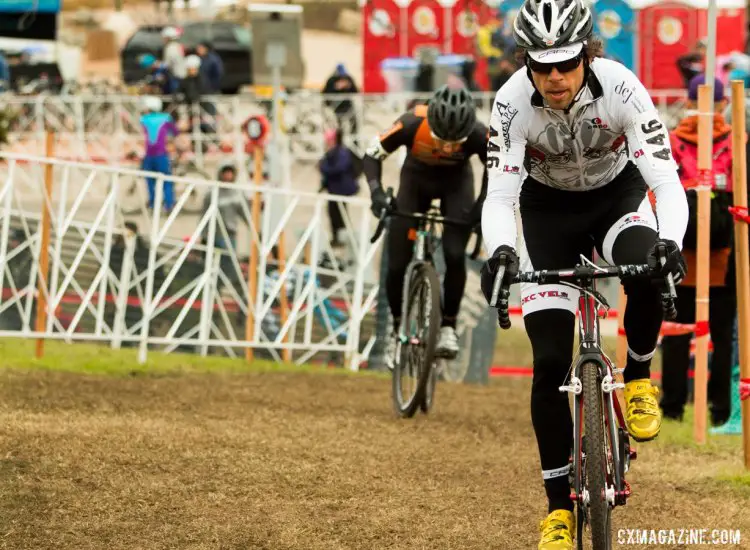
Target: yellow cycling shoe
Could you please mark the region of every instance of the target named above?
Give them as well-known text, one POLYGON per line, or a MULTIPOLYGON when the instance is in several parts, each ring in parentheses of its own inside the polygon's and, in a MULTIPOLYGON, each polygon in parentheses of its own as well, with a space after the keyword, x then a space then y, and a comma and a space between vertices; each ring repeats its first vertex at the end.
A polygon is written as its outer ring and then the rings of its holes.
POLYGON ((626 402, 626 424, 629 434, 637 441, 642 442, 651 440, 657 437, 661 428, 662 415, 657 400, 659 389, 651 384, 650 379, 638 379, 625 384, 624 394, 626 402))
POLYGON ((573 543, 573 536, 574 516, 572 512, 567 510, 559 509, 549 514, 546 519, 540 523, 541 539, 538 546, 538 550, 571 550, 574 548, 573 543))

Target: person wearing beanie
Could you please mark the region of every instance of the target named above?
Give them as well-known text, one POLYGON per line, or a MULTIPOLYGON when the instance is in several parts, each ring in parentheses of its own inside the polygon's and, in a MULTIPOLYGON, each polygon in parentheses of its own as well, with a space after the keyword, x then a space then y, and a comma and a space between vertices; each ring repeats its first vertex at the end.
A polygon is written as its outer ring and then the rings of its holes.
MULTIPOLYGON (((711 209, 710 292, 709 327, 714 348, 710 368, 711 372, 708 389, 712 423, 717 426, 727 421, 730 411, 730 385, 733 326, 736 310, 736 299, 733 238, 734 220, 727 208, 733 204, 732 187, 732 129, 722 114, 726 105, 725 88, 719 79, 715 79, 712 158, 713 166, 711 209)), ((683 244, 683 252, 688 266, 687 275, 677 287, 677 323, 693 323, 695 319, 696 290, 695 285, 697 237, 697 195, 694 187, 699 183, 698 156, 698 133, 699 115, 697 109, 699 87, 706 82, 704 74, 692 78, 688 85, 688 114, 670 134, 672 149, 680 177, 688 198, 689 220, 683 244)), ((664 417, 681 420, 688 395, 688 371, 690 363, 690 344, 692 334, 677 336, 666 336, 662 342, 663 364, 663 396, 660 403, 664 417)))

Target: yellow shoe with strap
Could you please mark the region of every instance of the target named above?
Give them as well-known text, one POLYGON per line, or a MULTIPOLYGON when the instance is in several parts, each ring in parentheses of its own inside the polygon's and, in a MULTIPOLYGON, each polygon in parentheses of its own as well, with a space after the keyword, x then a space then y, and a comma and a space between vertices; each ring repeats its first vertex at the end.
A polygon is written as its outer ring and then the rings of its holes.
POLYGON ((549 514, 540 524, 541 538, 538 546, 538 550, 573 550, 573 539, 574 517, 573 513, 567 510, 559 509, 549 514))
POLYGON ((658 436, 661 426, 662 416, 657 399, 660 390, 653 385, 649 379, 638 379, 627 383, 624 392, 626 403, 626 425, 629 433, 636 441, 641 442, 652 440, 658 436))

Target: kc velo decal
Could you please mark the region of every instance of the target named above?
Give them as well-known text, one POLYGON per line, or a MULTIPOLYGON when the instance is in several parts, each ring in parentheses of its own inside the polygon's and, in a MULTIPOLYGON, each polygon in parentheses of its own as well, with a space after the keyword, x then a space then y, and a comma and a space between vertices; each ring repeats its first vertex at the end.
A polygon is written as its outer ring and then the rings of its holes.
POLYGON ((537 311, 555 309, 560 309, 569 311, 574 313, 577 308, 577 301, 572 299, 569 290, 565 285, 553 284, 549 285, 532 285, 522 289, 521 302, 523 314, 524 316, 537 311))

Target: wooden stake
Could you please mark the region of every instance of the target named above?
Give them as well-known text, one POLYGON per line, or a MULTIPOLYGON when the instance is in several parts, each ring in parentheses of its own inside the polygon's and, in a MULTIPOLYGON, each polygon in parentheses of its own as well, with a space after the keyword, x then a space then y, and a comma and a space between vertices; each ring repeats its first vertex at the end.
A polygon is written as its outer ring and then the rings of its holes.
MULTIPOLYGON (((280 320, 281 326, 284 326, 288 318, 289 305, 288 304, 288 298, 286 290, 286 283, 280 287, 280 320)), ((277 251, 278 249, 278 268, 280 273, 283 273, 285 269, 285 236, 283 230, 279 237, 277 251)), ((285 347, 282 351, 282 358, 284 362, 291 362, 291 350, 285 347)), ((282 342, 287 342, 287 334, 282 338, 282 342)))
MULTIPOLYGON (((708 323, 709 311, 710 261, 710 223, 712 163, 713 96, 712 87, 705 84, 699 87, 698 100, 699 119, 698 140, 698 170, 707 175, 699 184, 696 189, 698 197, 697 205, 698 211, 696 263, 696 326, 702 326, 708 323)), ((705 444, 707 433, 707 395, 709 334, 700 335, 696 334, 695 370, 694 383, 694 440, 699 444, 705 444)))
MULTIPOLYGON (((248 288, 249 292, 248 307, 248 312, 246 326, 246 341, 253 340, 255 319, 254 312, 255 302, 257 295, 258 268, 259 252, 258 245, 253 241, 251 234, 250 256, 248 270, 248 288)), ((256 146, 253 152, 254 156, 254 183, 258 186, 262 185, 263 177, 263 152, 262 147, 256 146)), ((255 191, 251 213, 253 226, 259 235, 260 229, 261 205, 262 196, 260 191, 255 191)), ((246 349, 246 362, 252 362, 254 358, 254 351, 251 346, 246 349)))
MULTIPOLYGON (((36 319, 36 332, 45 332, 46 321, 48 281, 49 269, 49 256, 48 252, 50 237, 50 207, 52 198, 53 164, 47 163, 45 167, 44 181, 45 185, 41 216, 41 229, 42 229, 39 265, 38 293, 36 319)), ((46 135, 46 159, 52 159, 54 154, 54 134, 49 130, 46 135)), ((36 343, 36 358, 41 359, 44 355, 44 338, 38 337, 36 343)))
MULTIPOLYGON (((748 233, 750 229, 746 223, 737 221, 734 226, 736 270, 740 375, 741 379, 750 379, 750 257, 748 233)), ((746 207, 748 203, 746 157, 746 117, 744 81, 732 81, 733 172, 733 184, 734 206, 746 207)), ((742 404, 743 434, 745 467, 750 470, 750 400, 744 400, 742 404)))

